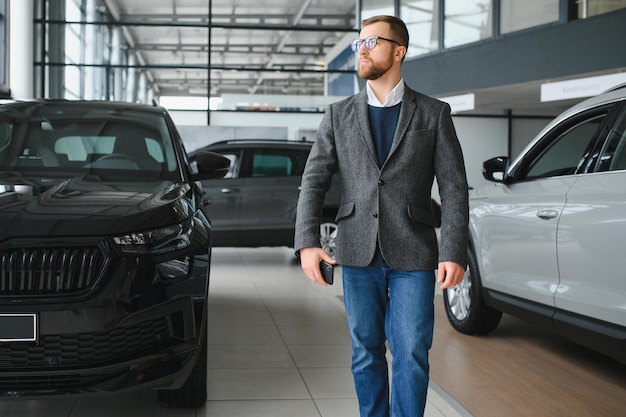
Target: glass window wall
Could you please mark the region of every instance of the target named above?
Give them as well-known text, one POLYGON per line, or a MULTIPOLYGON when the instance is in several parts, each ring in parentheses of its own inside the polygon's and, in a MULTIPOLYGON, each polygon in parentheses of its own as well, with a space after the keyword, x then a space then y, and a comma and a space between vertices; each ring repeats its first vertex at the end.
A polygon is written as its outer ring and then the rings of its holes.
MULTIPOLYGON (((77 24, 69 24, 65 26, 65 63, 70 65, 64 68, 64 86, 65 90, 63 98, 70 99, 78 99, 82 97, 81 81, 84 77, 80 67, 71 65, 77 65, 82 62, 81 55, 81 51, 84 51, 84 47, 81 41, 81 26, 77 24)), ((79 6, 73 2, 67 2, 66 9, 66 20, 77 22, 83 20, 79 6)))
POLYGON ((409 45, 407 53, 407 57, 422 55, 439 49, 439 33, 438 16, 439 12, 438 8, 439 0, 400 0, 400 16, 406 23, 409 33, 409 45))
POLYGON ((446 0, 444 3, 444 48, 448 48, 478 41, 492 36, 492 0, 476 0, 472 1, 462 0, 446 0))
POLYGON ((559 0, 527 0, 523 2, 516 0, 501 0, 500 7, 500 33, 504 34, 557 21, 559 20, 559 0))
MULTIPOLYGON (((373 16, 380 15, 395 15, 394 0, 361 0, 361 21, 373 16)), ((360 21, 359 24, 360 27, 360 21)))
POLYGON ((7 76, 8 64, 8 59, 6 46, 7 44, 6 36, 7 26, 7 18, 8 8, 5 0, 0 0, 0 98, 8 97, 9 91, 7 76))
MULTIPOLYGON (((38 95, 43 97, 115 100, 146 103, 167 96, 198 97, 204 104, 222 102, 220 110, 323 111, 327 100, 312 100, 312 106, 301 106, 300 96, 321 96, 328 92, 339 93, 331 88, 344 83, 351 93, 358 81, 353 64, 337 65, 337 61, 325 62, 328 58, 350 50, 350 42, 355 36, 355 9, 322 16, 317 10, 327 0, 313 0, 308 11, 295 22, 291 22, 288 11, 249 8, 240 16, 227 9, 214 8, 209 16, 205 5, 196 7, 206 13, 180 13, 181 19, 172 19, 170 13, 156 13, 145 16, 137 12, 115 16, 99 3, 80 0, 38 0, 34 24, 38 34, 34 66, 39 74, 38 95), (236 97, 241 95, 254 98, 241 100, 236 97), (328 25, 328 31, 319 29, 328 25)), ((393 13, 393 0, 380 7, 378 0, 365 4, 372 13, 393 13)), ((347 61, 355 59, 349 51, 347 61)))

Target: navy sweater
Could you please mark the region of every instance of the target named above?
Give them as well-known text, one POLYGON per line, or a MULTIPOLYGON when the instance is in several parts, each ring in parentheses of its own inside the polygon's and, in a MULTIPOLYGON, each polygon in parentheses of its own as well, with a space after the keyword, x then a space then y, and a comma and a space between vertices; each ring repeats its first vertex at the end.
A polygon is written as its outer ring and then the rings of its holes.
POLYGON ((381 168, 388 156, 392 145, 395 132, 399 118, 401 103, 398 104, 390 107, 379 107, 369 106, 369 117, 370 127, 377 153, 378 164, 381 168))
MULTIPOLYGON (((370 127, 373 138, 378 160, 378 166, 382 167, 388 156, 391 149, 395 132, 399 118, 401 103, 390 107, 381 107, 369 106, 369 117, 370 127)), ((382 255, 379 247, 377 243, 377 248, 374 257, 369 266, 377 266, 384 267, 388 266, 382 255)))

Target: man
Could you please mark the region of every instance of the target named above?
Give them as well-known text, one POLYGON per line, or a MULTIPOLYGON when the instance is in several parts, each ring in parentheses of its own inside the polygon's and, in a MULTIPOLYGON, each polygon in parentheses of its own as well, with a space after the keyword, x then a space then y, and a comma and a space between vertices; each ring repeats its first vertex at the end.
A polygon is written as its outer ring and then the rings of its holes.
POLYGON ((337 215, 338 228, 336 261, 341 264, 346 311, 353 347, 352 370, 362 417, 412 417, 423 415, 429 378, 428 352, 433 341, 435 269, 439 271, 436 280, 442 289, 455 286, 463 279, 466 263, 468 216, 468 189, 462 153, 447 104, 413 91, 402 82, 401 67, 408 47, 408 31, 402 20, 392 16, 376 16, 363 21, 359 38, 352 43, 353 50, 358 53, 358 75, 367 80, 366 87, 360 93, 329 106, 321 123, 303 175, 296 222, 295 247, 305 274, 312 281, 324 284, 319 266, 320 260, 336 263, 319 245, 319 220, 325 194, 330 185, 332 174, 339 171, 342 181, 342 202, 337 215), (436 177, 441 199, 441 240, 438 245, 431 203, 431 190, 436 177), (385 341, 389 343, 392 360, 392 382, 389 388, 385 341))

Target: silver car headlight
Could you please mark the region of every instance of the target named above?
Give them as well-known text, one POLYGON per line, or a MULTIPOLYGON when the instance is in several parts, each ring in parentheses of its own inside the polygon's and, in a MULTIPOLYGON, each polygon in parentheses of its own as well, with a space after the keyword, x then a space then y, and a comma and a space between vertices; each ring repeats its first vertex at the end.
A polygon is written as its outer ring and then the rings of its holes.
POLYGON ((194 221, 190 219, 181 223, 147 231, 135 232, 122 235, 113 236, 113 241, 120 248, 123 253, 136 255, 149 254, 162 254, 177 250, 184 249, 190 246, 191 242, 190 238, 193 228, 194 221))

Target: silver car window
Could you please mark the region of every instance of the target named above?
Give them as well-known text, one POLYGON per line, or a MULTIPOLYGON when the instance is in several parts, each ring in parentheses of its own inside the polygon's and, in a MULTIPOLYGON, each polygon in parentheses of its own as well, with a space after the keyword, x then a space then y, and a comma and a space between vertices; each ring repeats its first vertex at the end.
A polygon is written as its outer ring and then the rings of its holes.
POLYGON ((585 153, 591 143, 596 137, 602 122, 606 114, 602 114, 570 126, 566 131, 559 135, 547 145, 543 143, 539 146, 544 146, 543 150, 529 163, 526 173, 521 179, 528 179, 552 177, 573 174, 584 159, 585 153))

